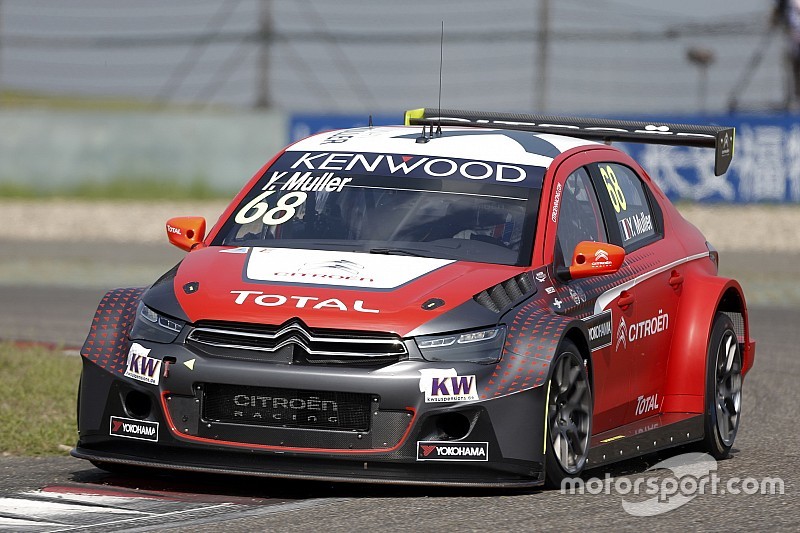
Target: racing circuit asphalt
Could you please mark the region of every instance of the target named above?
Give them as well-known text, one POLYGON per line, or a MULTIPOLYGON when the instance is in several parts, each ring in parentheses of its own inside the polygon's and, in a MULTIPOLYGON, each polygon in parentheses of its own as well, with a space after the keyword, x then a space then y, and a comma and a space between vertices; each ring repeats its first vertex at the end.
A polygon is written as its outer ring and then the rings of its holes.
MULTIPOLYGON (((719 462, 716 472, 723 483, 734 478, 782 478, 784 495, 701 494, 676 510, 650 517, 635 517, 626 513, 621 502, 643 499, 616 493, 571 495, 553 491, 509 492, 288 482, 277 480, 203 476, 158 478, 144 473, 126 479, 103 473, 86 462, 68 457, 38 458, 0 457, 0 529, 35 531, 216 531, 222 526, 228 531, 417 531, 576 530, 800 530, 800 507, 796 493, 800 484, 800 430, 798 420, 800 368, 800 300, 796 280, 800 270, 800 259, 794 254, 721 253, 723 273, 740 278, 750 302, 752 336, 758 341, 755 366, 744 385, 744 414, 731 459, 719 462), (41 518, 24 528, 4 518, 26 514, 8 504, 32 498, 41 502, 47 491, 85 491, 89 486, 131 497, 86 507, 77 516, 41 518)), ((181 252, 164 245, 51 244, 34 247, 13 242, 0 242, 0 339, 45 341, 77 348, 83 340, 96 305, 105 290, 113 286, 146 285, 181 258, 181 252)), ((618 464, 609 473, 633 479, 650 475, 643 471, 672 454, 668 453, 618 464)), ((601 478, 605 471, 587 473, 601 478)))

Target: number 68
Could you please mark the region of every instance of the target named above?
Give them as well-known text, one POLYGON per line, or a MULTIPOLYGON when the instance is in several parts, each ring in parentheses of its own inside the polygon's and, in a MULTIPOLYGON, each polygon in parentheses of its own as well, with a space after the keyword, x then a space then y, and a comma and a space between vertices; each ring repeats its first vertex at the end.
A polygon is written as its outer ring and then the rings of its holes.
POLYGON ((606 165, 606 167, 600 167, 600 172, 607 189, 610 200, 615 211, 618 213, 627 209, 626 199, 619 185, 618 180, 613 170, 610 165, 606 165))
POLYGON ((259 195, 242 207, 235 217, 235 222, 239 224, 246 224, 254 221, 263 216, 263 222, 268 225, 279 225, 293 218, 296 212, 296 208, 305 202, 307 198, 307 193, 298 191, 288 193, 279 199, 274 207, 270 208, 269 204, 263 200, 277 191, 271 190, 267 190, 259 195), (279 212, 283 212, 283 215, 276 217, 279 212), (251 210, 255 211, 248 215, 251 210))

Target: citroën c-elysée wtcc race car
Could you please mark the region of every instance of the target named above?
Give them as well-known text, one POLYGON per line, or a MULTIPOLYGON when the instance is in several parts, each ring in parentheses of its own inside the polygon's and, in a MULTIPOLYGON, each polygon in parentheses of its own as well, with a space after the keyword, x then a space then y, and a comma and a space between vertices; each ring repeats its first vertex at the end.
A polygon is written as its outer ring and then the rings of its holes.
POLYGON ((314 480, 504 487, 555 485, 592 467, 692 442, 718 458, 729 452, 740 422, 742 381, 755 360, 744 294, 738 282, 718 276, 718 254, 695 227, 687 223, 634 159, 606 143, 613 141, 673 144, 714 148, 716 174, 724 173, 733 156, 733 128, 527 115, 420 109, 407 112, 404 126, 350 128, 313 135, 282 150, 242 189, 209 232, 202 217, 179 217, 166 222, 168 240, 190 253, 150 287, 112 290, 101 301, 85 344, 79 399, 79 441, 72 453, 110 471, 127 466, 314 480))

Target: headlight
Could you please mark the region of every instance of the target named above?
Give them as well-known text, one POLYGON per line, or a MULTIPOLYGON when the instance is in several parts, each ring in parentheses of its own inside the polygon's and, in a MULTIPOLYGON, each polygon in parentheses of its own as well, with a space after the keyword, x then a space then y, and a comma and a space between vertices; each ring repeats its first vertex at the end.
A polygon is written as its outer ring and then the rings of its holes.
POLYGON ((146 340, 163 343, 169 343, 175 340, 186 323, 160 314, 156 312, 140 302, 136 314, 136 318, 130 334, 131 339, 140 340, 146 340))
POLYGON ((484 364, 496 363, 500 360, 506 336, 506 326, 497 326, 491 328, 460 333, 456 333, 445 335, 416 337, 415 341, 425 360, 440 362, 470 362, 484 364))

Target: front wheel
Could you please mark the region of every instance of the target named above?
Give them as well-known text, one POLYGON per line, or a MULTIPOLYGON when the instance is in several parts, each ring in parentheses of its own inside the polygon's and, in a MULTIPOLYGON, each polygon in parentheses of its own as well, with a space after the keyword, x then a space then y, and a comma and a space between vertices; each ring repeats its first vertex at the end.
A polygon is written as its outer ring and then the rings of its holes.
POLYGON ((702 448, 718 460, 728 456, 738 430, 741 410, 742 378, 742 354, 736 333, 731 319, 723 313, 717 313, 712 329, 707 356, 707 361, 704 427, 705 433, 702 448))
POLYGON ((552 488, 560 487, 562 479, 579 476, 585 467, 589 451, 592 415, 592 398, 586 366, 576 346, 570 341, 564 341, 560 347, 548 386, 547 427, 547 447, 545 459, 546 484, 552 488))

